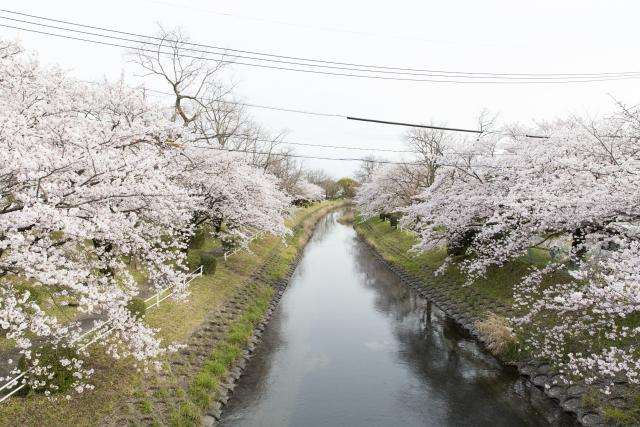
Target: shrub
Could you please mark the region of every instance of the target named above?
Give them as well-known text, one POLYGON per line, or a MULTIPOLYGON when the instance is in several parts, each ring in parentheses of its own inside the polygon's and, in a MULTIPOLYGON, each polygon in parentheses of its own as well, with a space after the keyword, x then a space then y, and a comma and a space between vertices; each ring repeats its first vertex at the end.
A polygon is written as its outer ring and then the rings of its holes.
POLYGON ((392 228, 396 228, 398 227, 399 219, 399 215, 395 214, 390 214, 392 215, 388 215, 389 221, 390 221, 390 225, 392 228))
POLYGON ((517 338, 515 335, 508 319, 502 316, 497 315, 493 313, 489 313, 487 317, 483 320, 475 322, 475 326, 479 333, 483 336, 487 343, 487 348, 493 355, 501 355, 511 348, 517 345, 517 338))
POLYGON ((198 268, 199 268, 202 263, 201 258, 201 257, 196 251, 190 250, 189 249, 187 256, 187 265, 190 271, 192 272, 198 268))
MULTIPOLYGON (((29 384, 36 382, 41 382, 46 385, 34 388, 29 385, 25 388, 25 393, 34 392, 43 392, 46 390, 52 393, 63 393, 69 390, 76 380, 71 369, 71 365, 63 366, 60 360, 65 359, 70 361, 78 358, 77 352, 71 348, 53 344, 47 343, 34 351, 34 358, 39 360, 37 367, 48 367, 45 371, 41 372, 37 370, 32 371, 27 374, 29 384)), ((33 359, 28 360, 23 356, 18 363, 18 368, 25 372, 33 366, 33 359)))
POLYGON ((196 249, 201 249, 204 244, 206 240, 207 232, 207 230, 202 227, 198 229, 197 229, 191 239, 189 243, 189 248, 196 249))
POLYGON ((137 318, 142 318, 146 311, 146 303, 142 298, 138 297, 134 297, 127 303, 127 309, 131 315, 137 318))
POLYGON ((215 273, 216 269, 217 262, 215 257, 209 254, 203 254, 200 256, 201 262, 201 264, 203 268, 203 274, 208 275, 212 275, 215 273))

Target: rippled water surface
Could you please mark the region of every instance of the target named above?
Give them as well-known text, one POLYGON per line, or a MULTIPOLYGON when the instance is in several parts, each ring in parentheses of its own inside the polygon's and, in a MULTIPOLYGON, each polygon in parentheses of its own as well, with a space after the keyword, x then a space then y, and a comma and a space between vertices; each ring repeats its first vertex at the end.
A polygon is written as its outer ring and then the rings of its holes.
POLYGON ((501 368, 492 358, 488 357, 441 311, 404 285, 359 241, 352 227, 337 223, 338 213, 328 215, 318 227, 263 337, 223 414, 222 426, 538 426, 550 425, 527 402, 514 392, 515 376, 501 368))

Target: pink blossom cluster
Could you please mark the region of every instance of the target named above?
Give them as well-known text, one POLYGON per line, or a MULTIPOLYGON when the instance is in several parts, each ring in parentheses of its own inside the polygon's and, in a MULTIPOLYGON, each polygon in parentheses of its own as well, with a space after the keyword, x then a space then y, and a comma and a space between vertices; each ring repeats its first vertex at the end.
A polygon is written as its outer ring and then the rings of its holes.
POLYGON ((292 191, 294 199, 302 199, 310 201, 319 201, 324 199, 324 192, 323 188, 318 185, 314 184, 310 182, 304 178, 300 178, 296 184, 294 190, 292 191))

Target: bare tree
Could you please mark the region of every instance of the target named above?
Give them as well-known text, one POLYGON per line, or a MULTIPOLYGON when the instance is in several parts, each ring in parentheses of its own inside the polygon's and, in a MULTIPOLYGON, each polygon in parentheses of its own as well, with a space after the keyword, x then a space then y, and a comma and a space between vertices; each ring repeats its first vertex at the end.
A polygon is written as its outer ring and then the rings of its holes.
POLYGON ((374 173, 381 165, 377 160, 375 156, 370 155, 362 159, 361 163, 355 173, 355 177, 359 183, 363 183, 368 182, 371 178, 374 173))
POLYGON ((157 35, 142 42, 129 53, 130 60, 140 66, 145 72, 142 76, 158 76, 167 82, 175 96, 174 107, 174 119, 180 119, 185 126, 189 125, 200 117, 202 112, 217 106, 216 101, 220 100, 231 91, 232 87, 225 87, 218 78, 219 71, 231 60, 223 53, 218 61, 211 57, 212 52, 204 48, 196 48, 189 44, 189 38, 178 28, 168 30, 161 26, 157 35))
POLYGON ((330 199, 335 198, 340 188, 337 183, 335 179, 328 175, 325 171, 320 169, 306 171, 305 176, 308 181, 319 186, 324 190, 326 199, 330 199))
POLYGON ((498 113, 491 113, 488 109, 484 108, 486 109, 481 110, 478 116, 477 122, 480 133, 481 136, 486 134, 490 134, 495 132, 496 125, 498 117, 498 113))
POLYGON ((276 176, 280 181, 281 188, 289 192, 293 191, 303 173, 301 164, 292 156, 293 150, 284 146, 283 142, 286 132, 282 131, 274 135, 266 131, 251 119, 240 103, 228 100, 232 95, 233 85, 223 83, 219 72, 232 60, 225 55, 189 43, 189 38, 179 29, 167 30, 161 26, 157 35, 143 42, 129 53, 131 61, 139 65, 145 72, 142 76, 154 76, 159 77, 168 83, 174 96, 174 120, 180 120, 184 126, 189 126, 195 133, 196 140, 218 146, 233 151, 244 152, 248 163, 276 176), (211 55, 220 56, 216 61, 211 55))
POLYGON ((425 188, 429 186, 435 181, 435 175, 444 152, 445 147, 449 140, 448 136, 444 131, 437 129, 413 128, 406 133, 405 138, 408 145, 419 157, 419 162, 423 165, 425 170, 423 175, 425 188))
POLYGON ((204 107, 200 109, 200 113, 193 122, 194 127, 198 135, 198 139, 210 143, 217 143, 222 147, 226 147, 232 149, 237 149, 239 144, 235 141, 241 141, 243 137, 243 133, 248 125, 249 120, 243 107, 235 103, 225 101, 221 99, 212 99, 203 101, 204 107))

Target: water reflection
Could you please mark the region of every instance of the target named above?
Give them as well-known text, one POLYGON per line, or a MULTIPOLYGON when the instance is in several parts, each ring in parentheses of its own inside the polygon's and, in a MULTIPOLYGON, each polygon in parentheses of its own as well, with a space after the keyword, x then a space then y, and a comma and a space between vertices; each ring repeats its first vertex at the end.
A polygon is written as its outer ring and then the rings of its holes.
POLYGON ((262 342, 223 414, 222 425, 229 426, 503 426, 540 426, 549 424, 513 391, 514 377, 505 372, 493 359, 485 356, 444 313, 399 282, 398 278, 375 258, 357 238, 353 228, 337 223, 337 213, 327 216, 319 225, 265 334, 262 342))

